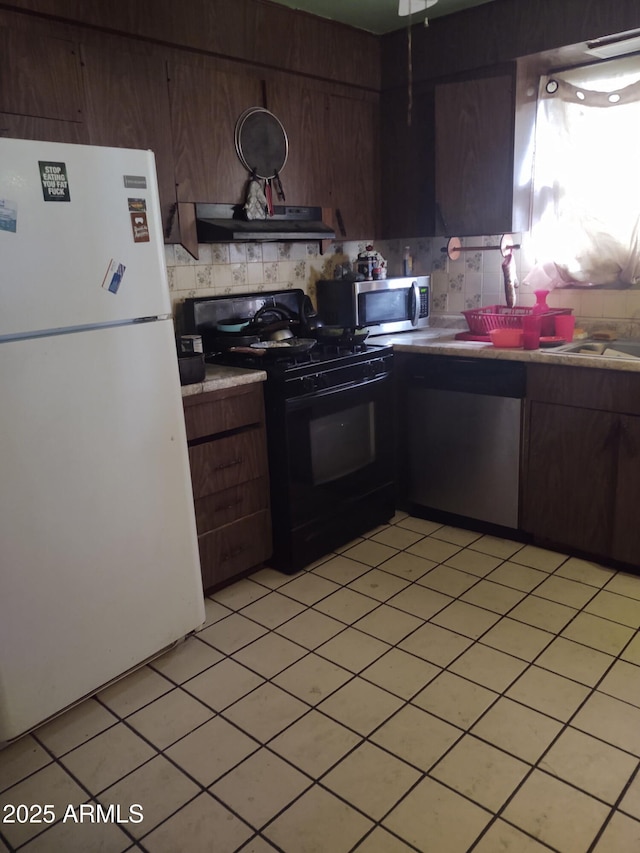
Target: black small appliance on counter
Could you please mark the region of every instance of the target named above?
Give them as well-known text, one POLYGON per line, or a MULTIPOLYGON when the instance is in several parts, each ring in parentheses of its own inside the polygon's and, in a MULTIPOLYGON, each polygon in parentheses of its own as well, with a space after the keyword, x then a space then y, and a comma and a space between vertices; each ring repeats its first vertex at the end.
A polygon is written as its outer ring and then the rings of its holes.
POLYGON ((269 565, 290 574, 390 519, 395 511, 395 466, 392 380, 393 362, 392 347, 362 342, 362 337, 326 343, 316 342, 320 322, 303 290, 294 289, 185 300, 183 321, 186 332, 202 335, 206 362, 263 369, 268 375, 264 384, 271 491, 271 506, 274 553, 269 565), (235 347, 238 339, 271 337, 274 324, 292 331, 291 346, 268 347, 253 354, 257 342, 235 347), (301 339, 313 342, 309 348, 296 352, 295 341, 301 339), (240 330, 224 334, 218 327, 241 326, 240 330))

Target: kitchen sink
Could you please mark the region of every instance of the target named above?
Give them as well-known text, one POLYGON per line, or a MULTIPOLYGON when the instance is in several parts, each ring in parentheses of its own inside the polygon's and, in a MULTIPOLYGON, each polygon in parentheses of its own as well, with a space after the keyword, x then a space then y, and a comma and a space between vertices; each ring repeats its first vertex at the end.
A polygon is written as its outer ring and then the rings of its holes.
POLYGON ((604 341, 598 340, 587 339, 553 349, 553 353, 560 354, 594 356, 605 358, 620 358, 629 359, 640 358, 640 340, 626 340, 604 341))

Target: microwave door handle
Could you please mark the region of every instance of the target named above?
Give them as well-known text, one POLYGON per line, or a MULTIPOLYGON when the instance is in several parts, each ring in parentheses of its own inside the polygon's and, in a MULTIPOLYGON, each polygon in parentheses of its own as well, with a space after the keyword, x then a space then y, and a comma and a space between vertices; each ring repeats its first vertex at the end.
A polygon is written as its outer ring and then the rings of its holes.
POLYGON ((417 281, 411 283, 411 290, 412 295, 411 297, 412 303, 411 314, 412 312, 411 322, 414 327, 418 325, 420 305, 420 296, 419 287, 417 281))

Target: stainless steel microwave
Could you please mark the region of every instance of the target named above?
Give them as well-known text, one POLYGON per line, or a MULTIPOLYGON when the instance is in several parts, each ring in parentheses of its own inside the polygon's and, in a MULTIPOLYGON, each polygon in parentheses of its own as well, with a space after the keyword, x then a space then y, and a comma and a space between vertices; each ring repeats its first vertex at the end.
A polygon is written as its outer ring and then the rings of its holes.
POLYGON ((316 283, 317 312, 325 325, 347 328, 371 327, 370 334, 384 334, 415 330, 429 326, 430 302, 430 276, 420 276, 408 278, 393 278, 369 281, 321 280, 316 283))

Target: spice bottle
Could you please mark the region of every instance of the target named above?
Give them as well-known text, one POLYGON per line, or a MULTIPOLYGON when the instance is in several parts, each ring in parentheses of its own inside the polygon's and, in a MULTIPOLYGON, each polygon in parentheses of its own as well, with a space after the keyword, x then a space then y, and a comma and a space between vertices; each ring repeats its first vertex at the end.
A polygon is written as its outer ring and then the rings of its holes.
POLYGON ((402 268, 403 272, 403 276, 408 277, 412 275, 413 271, 413 261, 410 252, 410 246, 405 246, 404 251, 402 268))

